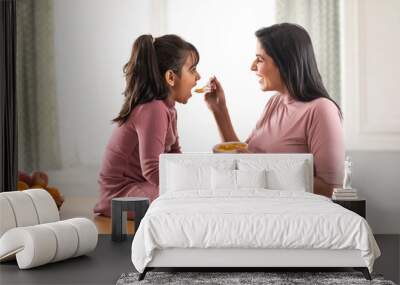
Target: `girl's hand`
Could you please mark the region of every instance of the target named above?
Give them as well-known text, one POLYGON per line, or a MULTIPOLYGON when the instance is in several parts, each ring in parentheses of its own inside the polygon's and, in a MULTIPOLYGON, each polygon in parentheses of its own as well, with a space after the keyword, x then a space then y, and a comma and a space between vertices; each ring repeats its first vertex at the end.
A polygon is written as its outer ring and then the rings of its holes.
POLYGON ((226 103, 225 98, 224 91, 221 85, 215 76, 211 77, 207 85, 210 86, 211 91, 206 93, 204 97, 208 107, 213 113, 221 111, 224 108, 226 107, 226 103))

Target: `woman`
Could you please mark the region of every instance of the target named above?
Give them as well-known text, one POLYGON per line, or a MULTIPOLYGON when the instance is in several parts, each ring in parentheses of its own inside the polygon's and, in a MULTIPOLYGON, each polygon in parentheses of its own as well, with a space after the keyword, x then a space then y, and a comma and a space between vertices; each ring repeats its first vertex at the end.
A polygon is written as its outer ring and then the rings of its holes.
POLYGON ((134 42, 130 59, 124 67, 124 72, 126 79, 125 99, 119 115, 112 121, 118 124, 114 129, 104 155, 99 179, 100 189, 100 200, 94 208, 94 213, 110 216, 111 199, 115 197, 138 196, 147 197, 152 201, 158 196, 159 172, 159 154, 164 153, 181 153, 178 137, 175 102, 186 104, 191 95, 191 90, 200 78, 196 68, 199 61, 199 54, 194 46, 175 35, 170 35, 154 38, 150 35, 142 35, 134 42))
MULTIPOLYGON (((259 78, 260 87, 262 91, 277 91, 277 94, 270 98, 259 121, 247 140, 249 152, 260 153, 312 153, 314 157, 314 193, 331 197, 334 187, 341 184, 344 158, 344 145, 341 121, 342 117, 340 108, 329 96, 323 84, 317 66, 311 40, 307 32, 300 26, 287 23, 283 23, 260 29, 255 34, 257 38, 256 51, 256 58, 250 67, 259 78)), ((232 125, 225 101, 224 91, 216 78, 212 78, 210 84, 213 92, 205 94, 205 99, 217 122, 223 141, 239 141, 232 125)))

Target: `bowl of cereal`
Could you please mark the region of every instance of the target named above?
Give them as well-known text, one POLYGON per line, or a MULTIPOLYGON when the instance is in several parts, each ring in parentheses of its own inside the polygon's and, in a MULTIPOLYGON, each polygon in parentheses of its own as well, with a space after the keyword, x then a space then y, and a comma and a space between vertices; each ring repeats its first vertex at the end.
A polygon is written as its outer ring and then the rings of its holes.
POLYGON ((235 141, 231 142, 226 142, 218 144, 213 147, 213 152, 216 153, 237 153, 244 152, 247 150, 248 144, 243 142, 235 141))

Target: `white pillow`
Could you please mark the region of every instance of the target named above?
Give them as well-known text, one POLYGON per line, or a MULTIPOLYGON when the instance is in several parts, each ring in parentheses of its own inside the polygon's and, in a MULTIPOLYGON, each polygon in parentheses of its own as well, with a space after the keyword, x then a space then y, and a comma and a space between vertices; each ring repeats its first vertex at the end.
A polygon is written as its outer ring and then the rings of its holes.
POLYGON ((236 188, 236 170, 226 169, 220 169, 212 168, 211 171, 211 189, 214 190, 224 189, 227 190, 235 190, 236 188))
POLYGON ((267 188, 267 181, 266 170, 237 170, 223 169, 219 169, 211 168, 211 190, 237 190, 243 188, 267 188))
POLYGON ((220 169, 234 169, 236 164, 235 160, 231 159, 223 160, 195 159, 178 159, 174 161, 168 161, 165 166, 166 168, 166 192, 173 191, 198 190, 211 190, 211 168, 220 169))
POLYGON ((306 191, 312 188, 312 183, 309 179, 310 175, 310 168, 305 160, 279 159, 271 160, 257 159, 252 160, 238 159, 238 169, 250 171, 261 170, 266 169, 266 174, 267 188, 273 190, 303 191, 306 191))
POLYGON ((197 189, 210 189, 210 173, 211 167, 201 166, 186 165, 173 163, 169 163, 169 175, 167 181, 167 189, 170 191, 181 191, 197 189))
POLYGON ((237 187, 238 189, 243 188, 267 188, 267 172, 264 168, 263 170, 236 170, 236 175, 237 187))
POLYGON ((292 168, 280 169, 272 169, 267 171, 268 188, 274 190, 302 191, 307 191, 308 179, 305 163, 292 168))

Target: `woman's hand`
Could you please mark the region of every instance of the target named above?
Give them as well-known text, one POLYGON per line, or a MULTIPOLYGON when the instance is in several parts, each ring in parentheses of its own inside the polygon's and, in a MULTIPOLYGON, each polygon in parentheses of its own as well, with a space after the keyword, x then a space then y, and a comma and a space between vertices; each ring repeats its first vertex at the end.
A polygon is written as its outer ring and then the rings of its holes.
POLYGON ((246 154, 250 154, 251 152, 247 149, 249 148, 244 148, 246 149, 238 149, 237 148, 236 153, 246 154))
POLYGON ((221 85, 215 76, 211 77, 207 85, 211 88, 211 92, 207 92, 204 97, 208 107, 213 113, 219 112, 225 108, 226 108, 226 103, 225 98, 224 91, 221 85))

